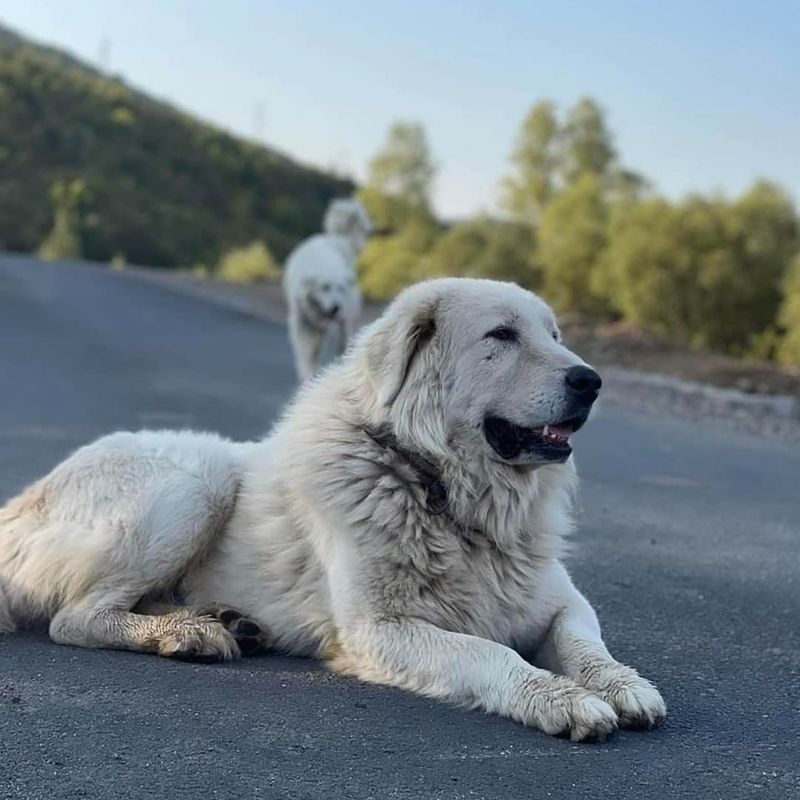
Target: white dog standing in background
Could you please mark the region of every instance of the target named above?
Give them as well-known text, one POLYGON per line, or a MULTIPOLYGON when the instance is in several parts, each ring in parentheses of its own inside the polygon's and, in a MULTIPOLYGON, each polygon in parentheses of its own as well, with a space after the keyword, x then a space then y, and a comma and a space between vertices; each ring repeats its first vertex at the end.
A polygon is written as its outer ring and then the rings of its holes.
POLYGON ((654 686, 608 653, 593 609, 573 584, 562 562, 563 540, 571 528, 571 496, 576 481, 570 437, 587 419, 601 384, 598 374, 561 343, 554 314, 538 297, 509 283, 445 278, 409 288, 358 337, 343 359, 305 386, 271 434, 262 442, 236 444, 211 435, 186 432, 115 433, 81 449, 0 510, 0 634, 29 619, 49 618, 51 639, 62 644, 130 649, 176 657, 230 657, 262 647, 268 632, 279 651, 322 658, 338 671, 508 717, 551 733, 567 733, 575 740, 602 739, 619 725, 649 727, 663 719, 666 707, 654 686))
POLYGON ((356 262, 372 230, 372 223, 362 204, 357 199, 336 199, 330 204, 323 222, 323 233, 310 237, 291 252, 286 262, 284 273, 284 288, 288 310, 289 331, 299 380, 304 381, 310 378, 328 361, 342 354, 357 327, 361 311, 361 298, 356 275, 356 262))

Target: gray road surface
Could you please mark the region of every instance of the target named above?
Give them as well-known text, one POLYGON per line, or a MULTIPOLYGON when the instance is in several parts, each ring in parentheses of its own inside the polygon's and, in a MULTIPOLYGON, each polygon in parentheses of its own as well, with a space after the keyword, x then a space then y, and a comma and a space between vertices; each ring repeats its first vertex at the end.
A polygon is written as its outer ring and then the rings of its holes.
MULTIPOLYGON (((406 694, 335 677, 311 661, 269 655, 227 666, 182 664, 136 654, 57 647, 37 633, 0 638, 0 797, 51 800, 63 798, 245 798, 454 800, 458 798, 799 798, 800 790, 800 458, 798 448, 645 416, 633 417, 607 406, 579 438, 576 455, 583 478, 581 522, 571 566, 578 583, 597 607, 612 651, 658 683, 671 709, 666 727, 651 733, 622 732, 605 744, 575 745, 478 712, 463 712, 406 694)), ((9 256, 0 260, 0 499, 5 499, 81 443, 115 429, 148 426, 193 426, 243 438, 262 434, 292 391, 293 376, 284 329, 125 275, 82 266, 45 265, 9 256)))

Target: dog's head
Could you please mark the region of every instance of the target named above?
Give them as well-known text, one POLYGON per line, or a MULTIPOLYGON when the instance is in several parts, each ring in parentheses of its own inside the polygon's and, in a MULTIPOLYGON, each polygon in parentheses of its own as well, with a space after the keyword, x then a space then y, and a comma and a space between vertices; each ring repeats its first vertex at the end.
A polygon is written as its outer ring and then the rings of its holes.
POLYGON ((373 224, 364 206, 356 198, 341 198, 332 201, 328 207, 323 222, 323 229, 327 234, 341 236, 349 240, 355 254, 360 253, 373 230, 373 224))
POLYGON ((356 285, 356 277, 349 275, 337 275, 339 276, 319 277, 309 276, 303 279, 303 296, 302 300, 305 307, 305 314, 311 321, 324 326, 341 318, 351 295, 356 285))
POLYGON ((468 279, 442 279, 415 285, 401 293, 379 320, 365 330, 359 342, 378 408, 386 412, 395 428, 413 441, 429 443, 431 452, 451 455, 480 452, 503 464, 536 466, 567 461, 571 453, 570 436, 586 422, 601 385, 600 376, 562 343, 554 313, 538 296, 510 283, 468 279))

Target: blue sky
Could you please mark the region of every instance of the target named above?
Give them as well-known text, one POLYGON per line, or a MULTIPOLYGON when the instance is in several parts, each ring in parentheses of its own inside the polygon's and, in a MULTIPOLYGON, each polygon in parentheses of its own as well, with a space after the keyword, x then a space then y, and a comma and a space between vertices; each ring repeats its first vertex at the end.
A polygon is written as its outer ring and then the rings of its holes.
POLYGON ((111 69, 133 84, 237 133, 253 136, 257 104, 263 104, 262 140, 304 161, 343 168, 359 177, 394 119, 420 120, 425 125, 440 167, 436 190, 436 207, 448 217, 494 207, 514 138, 527 109, 538 99, 551 98, 564 107, 589 94, 605 107, 624 162, 652 178, 659 190, 674 198, 692 190, 738 193, 759 175, 776 180, 800 197, 800 4, 797 0, 629 2, 537 2, 533 0, 372 2, 299 0, 281 3, 268 0, 1 0, 0 20, 22 32, 97 62, 103 40, 108 40, 111 69))

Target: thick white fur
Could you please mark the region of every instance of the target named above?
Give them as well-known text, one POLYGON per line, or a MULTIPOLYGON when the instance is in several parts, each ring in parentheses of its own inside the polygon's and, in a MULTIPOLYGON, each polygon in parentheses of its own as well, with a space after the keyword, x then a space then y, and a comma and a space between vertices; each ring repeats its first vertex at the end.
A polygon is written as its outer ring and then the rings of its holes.
POLYGON ((303 381, 313 376, 328 359, 341 355, 357 327, 361 311, 361 297, 357 283, 355 263, 372 229, 372 224, 360 201, 353 199, 339 199, 333 201, 327 210, 323 224, 323 232, 304 241, 288 256, 284 273, 284 289, 288 310, 289 331, 299 380, 303 381))
POLYGON ((0 625, 33 616, 48 616, 55 641, 87 646, 124 647, 173 655, 188 652, 229 656, 237 646, 217 623, 190 615, 158 617, 131 613, 142 598, 156 598, 178 585, 187 604, 232 606, 270 629, 279 650, 324 658, 338 671, 506 716, 551 733, 567 733, 575 740, 604 738, 619 724, 651 727, 663 718, 666 707, 654 686, 608 654, 592 607, 574 587, 560 559, 568 528, 575 473, 572 464, 508 464, 498 458, 480 431, 486 413, 502 414, 532 427, 564 414, 564 371, 582 361, 559 342, 553 314, 537 297, 510 284, 452 278, 418 285, 400 295, 383 317, 363 331, 343 359, 303 389, 271 435, 261 443, 235 444, 212 436, 184 433, 115 434, 82 449, 0 511, 0 625), (430 511, 425 485, 409 453, 433 463, 448 493, 445 513, 430 511), (503 323, 515 325, 521 338, 513 345, 484 336, 503 323), (391 431, 397 446, 382 444, 379 431, 391 431))

